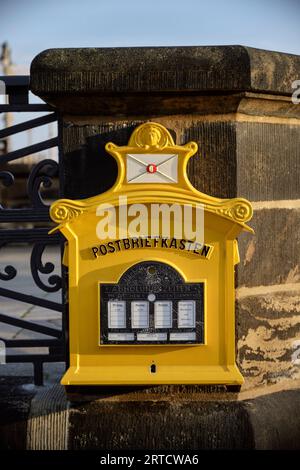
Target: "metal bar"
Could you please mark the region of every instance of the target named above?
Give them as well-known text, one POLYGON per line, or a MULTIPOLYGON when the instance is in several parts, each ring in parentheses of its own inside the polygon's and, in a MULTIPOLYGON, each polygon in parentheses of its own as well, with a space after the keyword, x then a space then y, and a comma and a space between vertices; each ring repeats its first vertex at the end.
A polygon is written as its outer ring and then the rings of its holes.
POLYGON ((7 289, 0 287, 0 296, 9 298, 15 300, 38 306, 52 310, 60 312, 64 311, 63 310, 63 305, 59 303, 40 298, 25 294, 17 292, 7 289))
POLYGON ((10 105, 25 105, 29 104, 29 93, 28 86, 9 86, 6 88, 7 94, 9 99, 8 100, 10 105))
POLYGON ((46 354, 45 355, 37 354, 16 354, 14 355, 6 355, 6 363, 15 363, 30 362, 34 363, 35 361, 48 362, 64 362, 64 357, 60 355, 51 356, 46 354))
POLYGON ((58 338, 61 338, 62 335, 60 330, 48 327, 21 319, 0 314, 0 322, 1 322, 22 328, 40 333, 58 338))
POLYGON ((3 155, 0 158, 0 164, 6 163, 10 161, 16 160, 23 157, 54 147, 58 145, 58 139, 57 137, 55 138, 49 139, 42 142, 13 151, 3 155))
POLYGON ((65 349, 64 345, 60 345, 60 346, 49 347, 49 354, 57 355, 61 354, 64 358, 65 356, 65 349))
POLYGON ((9 87, 8 92, 8 104, 11 105, 28 105, 29 103, 29 91, 27 87, 19 87, 11 89, 9 87))
POLYGON ((5 230, 7 229, 0 230, 0 242, 10 243, 19 242, 23 243, 46 242, 50 245, 57 244, 61 241, 61 237, 54 234, 51 238, 48 234, 50 227, 46 228, 21 229, 11 230, 5 230))
POLYGON ((53 112, 55 109, 50 106, 46 104, 3 104, 5 105, 0 105, 0 113, 3 112, 44 112, 48 111, 53 112))
POLYGON ((7 87, 9 86, 16 87, 20 86, 22 87, 27 86, 29 90, 30 79, 30 75, 3 75, 1 76, 0 77, 0 81, 1 81, 5 83, 7 87))
POLYGON ((43 385, 43 364, 46 362, 64 362, 64 357, 60 355, 47 355, 30 354, 26 355, 6 355, 6 363, 32 363, 34 370, 34 381, 35 385, 39 386, 43 385))
POLYGON ((34 372, 34 384, 38 386, 43 386, 43 362, 41 361, 35 361, 33 362, 34 372))
MULTIPOLYGON (((67 267, 61 264, 61 272, 62 286, 61 291, 62 313, 62 329, 64 348, 66 367, 67 369, 70 365, 70 353, 69 330, 69 304, 68 300, 69 282, 69 271, 67 267)), ((58 154, 59 176, 59 193, 60 199, 64 197, 65 182, 64 159, 62 136, 63 136, 63 128, 64 126, 62 117, 59 113, 58 118, 58 138, 59 142, 58 147, 58 154)), ((65 246, 65 242, 61 242, 61 259, 63 259, 64 252, 65 246)))
POLYGON ((7 209, 3 208, 5 209, 0 209, 0 223, 3 222, 51 222, 49 215, 49 208, 41 209, 35 209, 37 208, 29 209, 30 208, 24 209, 7 209))
POLYGON ((48 347, 61 348, 62 346, 62 341, 57 339, 10 339, 0 338, 0 341, 4 341, 6 348, 21 348, 44 347, 48 347))
POLYGON ((53 113, 34 119, 15 125, 12 126, 2 130, 0 130, 0 139, 5 138, 9 136, 14 135, 20 132, 38 127, 52 122, 57 121, 57 115, 54 113, 53 113))

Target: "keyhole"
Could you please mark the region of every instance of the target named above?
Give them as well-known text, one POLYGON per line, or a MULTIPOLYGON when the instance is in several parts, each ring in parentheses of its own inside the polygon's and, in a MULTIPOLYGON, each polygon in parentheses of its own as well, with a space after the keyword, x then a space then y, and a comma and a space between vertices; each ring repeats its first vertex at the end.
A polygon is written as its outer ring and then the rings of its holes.
POLYGON ((152 373, 156 373, 156 365, 155 364, 151 364, 150 368, 150 372, 152 373))

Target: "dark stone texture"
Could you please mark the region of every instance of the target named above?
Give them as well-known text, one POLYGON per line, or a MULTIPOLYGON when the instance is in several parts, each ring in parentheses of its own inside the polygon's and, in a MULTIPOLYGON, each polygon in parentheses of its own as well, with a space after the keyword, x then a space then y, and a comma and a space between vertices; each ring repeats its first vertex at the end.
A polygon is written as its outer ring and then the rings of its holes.
POLYGON ((144 401, 110 402, 101 400, 79 406, 70 410, 69 448, 79 450, 85 449, 112 450, 169 450, 230 449, 253 448, 254 444, 251 429, 242 403, 220 402, 179 402, 175 396, 173 401, 144 401))
POLYGON ((73 199, 81 199, 93 196, 106 191, 113 186, 117 176, 117 164, 113 157, 108 154, 105 150, 105 146, 107 142, 113 142, 119 145, 123 145, 128 141, 130 136, 137 124, 110 126, 109 124, 89 126, 76 126, 65 124, 62 130, 64 151, 62 157, 63 161, 62 164, 64 175, 64 188, 63 192, 65 197, 73 199))
MULTIPOLYGON (((187 124, 183 121, 177 121, 177 130, 181 137, 181 144, 194 139, 198 144, 199 149, 196 155, 188 163, 188 174, 192 183, 198 190, 217 197, 227 198, 242 196, 254 201, 281 199, 294 199, 299 197, 300 177, 300 135, 298 126, 260 123, 238 123, 230 121, 219 121, 215 122, 203 121, 187 124), (284 159, 278 156, 284 154, 284 159)), ((105 144, 110 141, 123 145, 127 142, 133 129, 143 121, 135 120, 133 121, 118 121, 114 123, 104 122, 100 124, 78 125, 66 121, 62 128, 64 153, 63 157, 66 189, 65 197, 82 198, 98 194, 110 188, 116 179, 117 169, 115 161, 105 150, 105 144)))
POLYGON ((34 393, 21 387, 26 383, 31 382, 31 378, 2 377, 0 381, 0 446, 1 450, 11 450, 26 449, 26 443, 31 442, 30 450, 51 450, 61 448, 60 441, 66 442, 66 450, 94 450, 107 452, 120 450, 187 451, 206 449, 300 449, 300 421, 299 417, 300 389, 289 390, 245 400, 232 393, 226 393, 222 387, 181 387, 175 386, 153 387, 148 390, 137 390, 133 388, 121 391, 117 388, 85 402, 70 403, 69 411, 62 420, 55 413, 66 409, 62 386, 42 387, 32 402, 34 393), (35 427, 28 420, 29 416, 38 420, 35 427))
POLYGON ((199 122, 185 128, 183 133, 182 142, 194 141, 198 143, 198 150, 195 156, 190 159, 188 166, 188 175, 191 182, 195 188, 202 192, 216 197, 227 198, 231 198, 236 196, 236 162, 235 158, 236 148, 236 127, 234 122, 199 122))
POLYGON ((91 94, 75 94, 67 93, 55 95, 41 95, 43 99, 56 108, 62 113, 71 115, 108 117, 121 118, 137 118, 148 119, 154 116, 169 116, 181 114, 191 116, 198 116, 239 113, 251 116, 270 116, 288 118, 300 118, 300 107, 292 103, 291 97, 271 95, 243 92, 217 92, 207 92, 206 96, 203 92, 153 93, 131 93, 91 94))
MULTIPOLYGON (((117 172, 117 166, 114 159, 105 150, 105 144, 112 141, 118 145, 125 145, 134 129, 142 121, 119 122, 112 124, 106 123, 95 125, 76 125, 66 122, 62 128, 64 152, 62 156, 65 186, 64 191, 64 197, 79 199, 96 195, 109 189, 116 180, 117 172)), ((188 175, 193 185, 200 191, 219 197, 236 197, 236 172, 234 155, 236 150, 236 139, 235 124, 230 122, 203 122, 185 129, 182 142, 193 140, 199 143, 199 149, 197 153, 190 161, 188 165, 188 175)), ((172 132, 173 136, 176 142, 176 135, 172 132)))
POLYGON ((253 201, 275 200, 286 199, 295 199, 299 198, 300 192, 300 130, 299 125, 290 125, 288 121, 284 124, 275 124, 259 122, 250 122, 236 123, 236 154, 237 176, 237 194, 253 201))
POLYGON ((300 60, 299 56, 238 46, 195 46, 191 47, 157 47, 61 49, 50 49, 42 52, 33 60, 31 68, 31 90, 50 104, 57 107, 61 112, 77 115, 130 116, 151 116, 183 114, 218 114, 241 112, 252 115, 269 115, 289 117, 299 117, 299 106, 292 104, 290 98, 293 92, 291 85, 300 75, 300 60), (268 100, 262 93, 269 94, 268 100), (259 99, 254 93, 260 93, 259 99), (274 95, 270 100, 270 94, 274 95))
POLYGON ((232 400, 237 399, 237 392, 227 394, 228 386, 224 385, 205 385, 191 384, 189 385, 161 385, 117 386, 77 386, 73 385, 64 387, 67 396, 69 400, 74 406, 82 404, 86 402, 92 402, 100 399, 104 399, 116 401, 147 401, 151 400, 155 401, 163 399, 168 400, 173 399, 174 395, 178 400, 193 401, 197 400, 212 401, 214 400, 219 401, 230 399, 232 400))
POLYGON ((156 47, 49 49, 44 51, 34 58, 31 67, 31 90, 40 97, 59 93, 88 94, 94 93, 147 92, 216 91, 263 91, 291 95, 291 83, 300 77, 300 56, 257 49, 237 45, 231 46, 156 47))
POLYGON ((249 287, 253 286, 292 283, 299 282, 300 276, 300 209, 263 209, 254 211, 254 215, 251 221, 251 226, 254 230, 256 234, 243 233, 239 237, 240 264, 236 266, 237 276, 237 283, 238 287, 245 286, 249 287))
POLYGON ((27 429, 27 421, 29 414, 31 401, 34 395, 34 390, 31 391, 22 387, 23 385, 32 383, 32 377, 0 377, 0 450, 8 450, 15 449, 17 450, 26 449, 27 429))
POLYGON ((298 409, 300 409, 300 390, 289 390, 265 396, 258 397, 245 403, 246 408, 254 435, 255 445, 255 449, 282 450, 300 450, 300 422, 298 409))
POLYGON ((300 137, 299 126, 286 124, 278 124, 247 122, 221 121, 214 122, 205 121, 195 122, 185 127, 182 142, 193 140, 197 142, 199 147, 197 154, 189 162, 188 171, 191 182, 199 190, 216 197, 229 198, 238 196, 247 198, 251 201, 294 199, 299 198, 300 178, 300 137))
POLYGON ((119 401, 117 396, 114 400, 101 399, 88 403, 74 405, 70 410, 69 449, 93 449, 110 451, 127 450, 159 450, 163 451, 174 450, 227 449, 300 449, 300 422, 297 410, 300 404, 300 390, 289 390, 244 401, 212 400, 180 400, 175 396, 171 399, 159 397, 155 400, 127 400, 119 401))

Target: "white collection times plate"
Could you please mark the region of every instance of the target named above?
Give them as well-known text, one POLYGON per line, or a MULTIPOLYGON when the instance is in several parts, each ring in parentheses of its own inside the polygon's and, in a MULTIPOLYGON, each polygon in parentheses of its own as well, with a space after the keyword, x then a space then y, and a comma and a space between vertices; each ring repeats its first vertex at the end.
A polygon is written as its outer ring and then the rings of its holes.
POLYGON ((131 326, 133 329, 137 328, 144 329, 149 328, 149 302, 147 301, 134 301, 132 302, 131 303, 131 326))
POLYGON ((166 341, 167 339, 167 333, 138 333, 137 336, 137 340, 140 341, 149 341, 153 342, 160 341, 166 341))
POLYGON ((108 333, 108 340, 111 341, 130 341, 134 341, 134 333, 108 333))
POLYGON ((195 328, 196 324, 196 302, 193 300, 190 300, 186 301, 179 301, 178 304, 178 328, 195 328))
POLYGON ((196 339, 196 333, 194 332, 178 333, 174 332, 176 333, 170 333, 170 341, 181 341, 179 342, 188 341, 195 341, 196 339))
POLYGON ((126 302, 124 301, 108 301, 108 328, 111 329, 119 329, 126 328, 126 302))
POLYGON ((155 327, 156 329, 163 328, 171 328, 172 326, 172 301, 156 301, 154 304, 154 319, 155 327))

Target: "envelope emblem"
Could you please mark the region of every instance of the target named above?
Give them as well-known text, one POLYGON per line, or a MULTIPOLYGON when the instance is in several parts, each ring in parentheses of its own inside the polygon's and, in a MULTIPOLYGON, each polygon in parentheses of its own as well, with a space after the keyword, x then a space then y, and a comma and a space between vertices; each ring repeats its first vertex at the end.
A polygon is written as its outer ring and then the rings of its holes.
POLYGON ((166 183, 170 184, 178 182, 178 154, 127 154, 127 183, 166 183))

